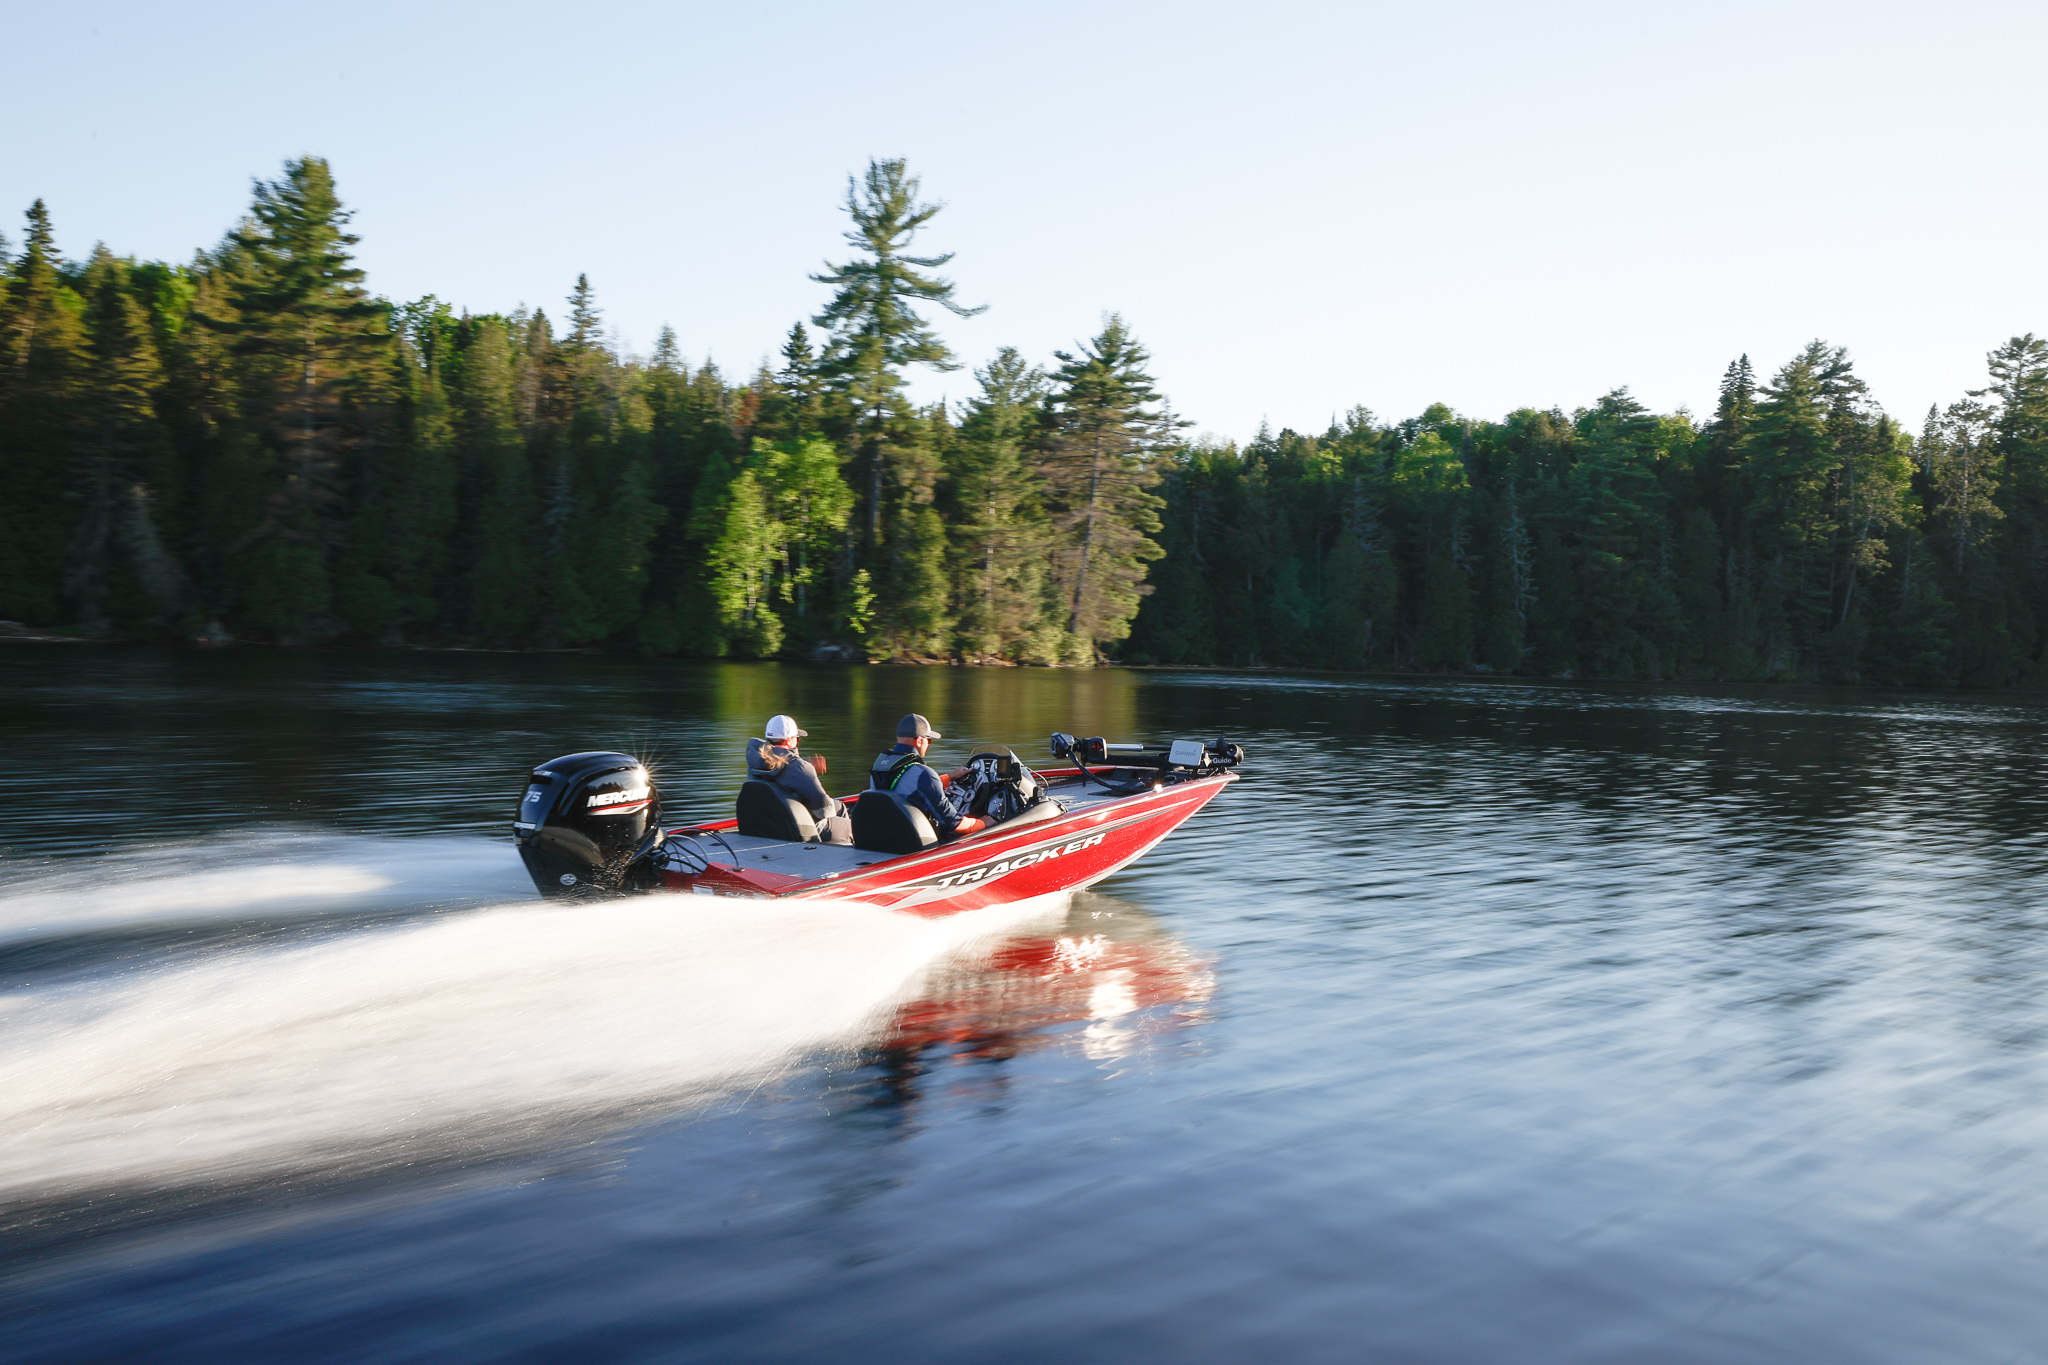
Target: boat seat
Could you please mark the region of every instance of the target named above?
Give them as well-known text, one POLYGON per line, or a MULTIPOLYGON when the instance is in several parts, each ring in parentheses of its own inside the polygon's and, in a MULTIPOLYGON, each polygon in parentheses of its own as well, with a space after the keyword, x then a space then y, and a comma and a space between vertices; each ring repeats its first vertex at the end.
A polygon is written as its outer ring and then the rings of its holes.
POLYGON ((735 811, 739 834, 770 839, 811 842, 819 839, 819 831, 806 807, 779 786, 759 779, 750 779, 743 784, 736 801, 735 811))
POLYGON ((938 844, 938 837, 925 813, 912 805, 901 794, 875 789, 861 792, 860 799, 852 805, 851 822, 854 846, 865 851, 900 854, 917 852, 938 844))

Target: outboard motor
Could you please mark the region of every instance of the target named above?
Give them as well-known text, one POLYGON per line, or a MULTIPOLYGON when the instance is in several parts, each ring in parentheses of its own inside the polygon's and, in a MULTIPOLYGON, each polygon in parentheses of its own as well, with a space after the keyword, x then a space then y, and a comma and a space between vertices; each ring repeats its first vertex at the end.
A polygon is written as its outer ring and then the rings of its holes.
POLYGON ((515 838, 524 863, 543 897, 600 895, 644 888, 659 879, 650 862, 640 856, 661 839, 659 798, 652 780, 641 761, 623 753, 593 751, 560 757, 534 769, 514 823, 515 838))

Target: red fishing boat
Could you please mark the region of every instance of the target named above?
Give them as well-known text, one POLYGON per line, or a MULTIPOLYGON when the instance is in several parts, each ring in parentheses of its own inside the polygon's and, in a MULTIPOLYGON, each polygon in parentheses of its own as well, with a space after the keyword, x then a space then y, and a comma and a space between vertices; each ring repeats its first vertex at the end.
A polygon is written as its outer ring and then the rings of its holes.
POLYGON ((1179 741, 1157 748, 1055 734, 1051 752, 1073 766, 1034 773, 1009 750, 978 753, 967 764, 971 789, 955 798, 990 822, 984 830, 953 840, 939 840, 923 813, 892 791, 870 790, 848 797, 851 831, 820 829, 800 804, 766 782, 746 782, 731 821, 664 829, 657 786, 643 762, 606 750, 565 756, 534 769, 513 829, 523 860, 543 896, 583 896, 665 891, 712 895, 851 901, 934 917, 1088 887, 1143 855, 1235 780, 1244 750, 1228 741, 1179 741))

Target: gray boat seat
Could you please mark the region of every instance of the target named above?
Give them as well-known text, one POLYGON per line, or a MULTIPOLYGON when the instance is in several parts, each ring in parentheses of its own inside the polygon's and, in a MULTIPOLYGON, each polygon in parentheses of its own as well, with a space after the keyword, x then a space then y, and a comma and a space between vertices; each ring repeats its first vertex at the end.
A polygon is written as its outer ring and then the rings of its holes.
POLYGON ((896 854, 913 853, 938 844, 938 836, 923 811, 909 804, 906 798, 897 793, 872 788, 862 793, 850 812, 854 847, 867 851, 896 854))
POLYGON ((751 778, 744 783, 737 798, 735 810, 739 835, 793 841, 816 842, 820 833, 807 808, 778 785, 751 778))

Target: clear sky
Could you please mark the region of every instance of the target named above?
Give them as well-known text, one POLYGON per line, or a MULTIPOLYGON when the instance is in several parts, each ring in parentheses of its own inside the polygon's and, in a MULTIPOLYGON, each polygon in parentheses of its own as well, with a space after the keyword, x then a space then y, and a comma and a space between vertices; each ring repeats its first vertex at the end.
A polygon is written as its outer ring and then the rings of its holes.
MULTIPOLYGON (((1355 403, 1395 420, 1438 400, 1479 418, 1527 405, 1576 407, 1621 384, 1655 408, 1709 410, 1724 365, 1744 351, 1766 375, 1814 336, 1848 346, 1881 403, 1907 421, 1983 382, 1983 353, 2015 332, 2048 331, 2048 258, 2043 242, 2048 6, 1980 3, 1288 3, 774 4, 596 3, 72 4, 10 7, 0 207, 11 244, 30 200, 47 199, 64 249, 179 259, 216 240, 286 157, 311 151, 332 160, 374 290, 397 299, 432 293, 470 310, 551 309, 586 271, 624 345, 644 351, 668 322, 688 355, 745 374, 824 298, 805 276, 839 254, 843 181, 871 155, 905 157, 944 210, 921 246, 958 253, 948 273, 987 314, 943 327, 970 365, 1007 343, 1043 359, 1119 309, 1153 351, 1162 388, 1199 429, 1242 439, 1262 422, 1315 430, 1355 403)), ((927 398, 972 391, 965 372, 919 383, 927 398)))

